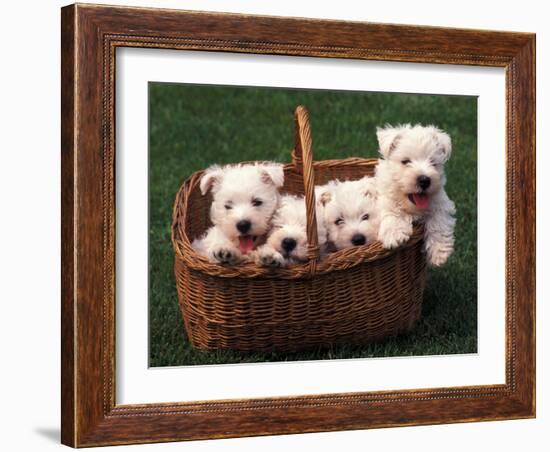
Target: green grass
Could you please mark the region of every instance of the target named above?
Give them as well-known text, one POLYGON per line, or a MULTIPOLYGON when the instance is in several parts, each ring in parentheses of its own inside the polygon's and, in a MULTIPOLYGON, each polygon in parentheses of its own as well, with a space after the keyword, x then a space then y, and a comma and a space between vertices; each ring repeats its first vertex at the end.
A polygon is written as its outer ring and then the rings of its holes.
POLYGON ((477 351, 477 101, 475 97, 417 95, 332 91, 180 85, 151 83, 149 87, 150 131, 149 191, 150 195, 149 266, 150 366, 166 366, 246 362, 473 353, 477 351), (449 133, 453 141, 453 154, 446 167, 448 194, 457 204, 456 251, 445 267, 429 271, 423 306, 422 318, 412 333, 367 346, 336 346, 331 349, 312 350, 296 353, 241 354, 229 351, 205 352, 194 349, 187 340, 178 304, 173 271, 173 252, 170 240, 171 211, 176 191, 190 174, 213 163, 231 163, 249 160, 274 160, 288 163, 293 145, 293 111, 298 104, 306 105, 310 113, 316 160, 351 156, 376 157, 377 146, 375 128, 386 123, 414 123, 435 124, 449 133))

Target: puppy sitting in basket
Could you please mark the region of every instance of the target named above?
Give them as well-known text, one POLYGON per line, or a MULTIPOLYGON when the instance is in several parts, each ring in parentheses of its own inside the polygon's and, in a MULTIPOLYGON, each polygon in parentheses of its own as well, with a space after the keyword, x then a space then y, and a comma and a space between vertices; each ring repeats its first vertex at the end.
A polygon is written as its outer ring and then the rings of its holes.
MULTIPOLYGON (((306 230, 307 218, 305 200, 304 196, 285 195, 281 198, 281 203, 273 218, 273 226, 265 244, 259 248, 255 254, 256 264, 273 268, 282 267, 307 261, 307 234, 306 230)), ((327 232, 323 218, 322 207, 317 203, 316 213, 318 242, 321 256, 326 253, 326 246, 327 232)))
POLYGON ((327 228, 329 247, 333 250, 339 250, 354 246, 360 246, 375 241, 378 235, 379 219, 378 197, 375 178, 366 176, 358 180, 341 181, 334 180, 325 185, 316 187, 316 193, 319 203, 323 206, 322 213, 327 228))
POLYGON ((210 210, 211 226, 202 237, 193 241, 192 246, 201 254, 205 256, 212 262, 232 265, 251 260, 254 250, 265 241, 265 237, 271 227, 271 221, 280 201, 279 188, 283 186, 284 180, 283 164, 270 162, 229 165, 224 166, 214 165, 207 169, 200 180, 200 191, 204 195, 211 191, 213 199, 210 210))
POLYGON ((376 168, 376 178, 380 200, 381 218, 379 238, 385 248, 394 248, 406 242, 412 234, 413 222, 418 221, 424 222, 425 238, 425 248, 428 262, 434 266, 443 265, 452 253, 454 245, 455 205, 449 198, 444 189, 445 182, 444 165, 451 155, 451 139, 446 133, 433 126, 407 125, 397 127, 387 126, 377 130, 379 150, 382 156, 376 168))

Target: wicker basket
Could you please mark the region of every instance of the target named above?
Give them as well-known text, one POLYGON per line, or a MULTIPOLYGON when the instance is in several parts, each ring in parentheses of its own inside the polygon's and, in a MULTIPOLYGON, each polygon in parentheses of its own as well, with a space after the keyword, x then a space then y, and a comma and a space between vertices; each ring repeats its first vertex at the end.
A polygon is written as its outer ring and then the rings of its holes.
POLYGON ((415 226, 412 238, 403 246, 395 250, 384 250, 379 242, 341 250, 319 259, 315 213, 314 184, 323 184, 332 179, 356 179, 373 173, 376 160, 357 158, 313 162, 310 129, 307 111, 299 105, 295 113, 295 149, 292 153, 292 163, 284 166, 285 178, 284 193, 305 194, 307 211, 308 263, 272 270, 248 263, 232 267, 211 263, 191 247, 193 239, 203 234, 209 226, 210 197, 201 195, 199 184, 202 172, 193 173, 183 184, 177 195, 173 211, 172 240, 175 253, 175 273, 180 306, 186 330, 192 344, 199 349, 231 349, 243 351, 288 351, 340 343, 365 343, 410 330, 420 316, 426 273, 421 226, 415 226))

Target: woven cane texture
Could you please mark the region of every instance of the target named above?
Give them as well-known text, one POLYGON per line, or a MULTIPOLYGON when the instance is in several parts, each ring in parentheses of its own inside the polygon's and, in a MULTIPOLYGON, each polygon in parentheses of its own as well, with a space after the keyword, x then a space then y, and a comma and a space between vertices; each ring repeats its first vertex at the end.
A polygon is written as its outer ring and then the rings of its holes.
POLYGON ((350 180, 373 174, 377 159, 353 158, 313 162, 309 122, 306 108, 298 107, 295 114, 296 141, 291 164, 285 165, 285 183, 282 192, 305 195, 308 221, 309 262, 274 270, 251 263, 229 266, 212 263, 192 249, 191 242, 203 234, 210 225, 209 216, 211 197, 200 194, 199 183, 203 171, 196 172, 185 181, 177 195, 173 211, 172 240, 175 253, 175 273, 180 307, 189 339, 195 347, 203 349, 231 349, 245 351, 290 351, 339 343, 361 344, 409 331, 420 316, 426 269, 421 226, 415 226, 411 239, 398 249, 386 250, 378 242, 337 251, 319 259, 315 210, 314 186, 333 179, 350 180))

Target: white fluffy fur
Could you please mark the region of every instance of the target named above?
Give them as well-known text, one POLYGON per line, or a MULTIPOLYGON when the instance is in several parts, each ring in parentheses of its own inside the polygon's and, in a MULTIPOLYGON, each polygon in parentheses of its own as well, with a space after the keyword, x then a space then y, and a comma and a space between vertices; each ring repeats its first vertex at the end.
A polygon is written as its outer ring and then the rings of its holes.
MULTIPOLYGON (((290 264, 305 262, 307 259, 307 241, 306 224, 307 222, 305 200, 303 196, 286 195, 281 198, 281 203, 273 218, 273 227, 267 239, 266 244, 262 246, 257 250, 256 257, 256 262, 260 265, 274 267, 286 266, 290 264), (289 252, 285 251, 283 247, 283 239, 291 239, 296 241, 296 247, 289 252)), ((318 241, 321 252, 323 254, 326 241, 327 231, 323 220, 322 207, 319 203, 316 211, 317 223, 318 241)))
POLYGON ((244 235, 237 229, 237 223, 242 220, 248 220, 251 224, 250 229, 246 234, 254 237, 255 244, 261 244, 265 240, 265 236, 270 230, 272 217, 279 205, 280 196, 278 190, 283 184, 284 180, 283 165, 266 161, 265 163, 227 165, 222 167, 217 165, 212 166, 206 170, 200 181, 200 188, 203 195, 211 191, 213 199, 210 211, 210 216, 213 226, 209 228, 203 236, 193 242, 193 247, 211 261, 227 264, 234 264, 249 259, 248 253, 243 253, 239 248, 239 237, 244 235))
POLYGON ((379 151, 383 158, 379 160, 376 170, 376 179, 381 211, 381 220, 379 232, 379 238, 385 248, 394 248, 407 241, 412 233, 412 225, 414 221, 423 221, 425 225, 425 245, 428 261, 433 266, 443 265, 452 253, 454 245, 455 205, 448 197, 444 189, 445 181, 444 164, 449 158, 452 150, 450 137, 444 132, 433 126, 407 125, 393 127, 388 125, 377 130, 379 151), (429 201, 428 207, 424 209, 417 207, 411 199, 411 195, 423 192, 429 201), (424 192, 418 184, 418 176, 430 177, 431 185, 424 192))
POLYGON ((353 246, 352 238, 357 235, 363 235, 366 244, 377 239, 379 223, 379 218, 376 183, 373 177, 363 177, 362 179, 351 181, 332 181, 324 186, 316 187, 319 203, 324 206, 323 213, 328 232, 328 240, 332 246, 338 250, 353 246))

